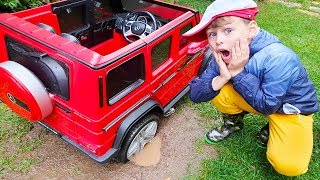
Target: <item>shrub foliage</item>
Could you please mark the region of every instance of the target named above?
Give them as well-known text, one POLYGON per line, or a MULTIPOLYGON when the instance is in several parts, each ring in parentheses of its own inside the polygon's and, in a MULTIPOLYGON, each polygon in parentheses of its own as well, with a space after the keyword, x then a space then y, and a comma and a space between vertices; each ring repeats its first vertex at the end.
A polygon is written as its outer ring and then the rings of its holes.
POLYGON ((58 1, 56 0, 0 0, 0 12, 14 12, 22 10, 27 9, 41 5, 48 3, 58 1))

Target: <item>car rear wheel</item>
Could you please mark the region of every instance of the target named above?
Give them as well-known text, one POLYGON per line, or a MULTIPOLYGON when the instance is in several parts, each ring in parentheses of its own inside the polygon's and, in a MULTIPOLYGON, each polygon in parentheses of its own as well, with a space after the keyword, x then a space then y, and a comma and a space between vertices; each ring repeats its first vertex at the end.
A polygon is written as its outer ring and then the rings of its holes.
POLYGON ((151 114, 150 114, 141 119, 141 120, 130 129, 123 142, 122 147, 118 156, 118 160, 123 163, 127 162, 129 160, 135 155, 139 153, 145 146, 148 143, 155 137, 157 131, 159 119, 159 117, 155 115, 151 114))
POLYGON ((48 93, 45 88, 41 81, 29 70, 20 64, 13 61, 6 61, 1 63, 0 64, 0 99, 11 109, 16 113, 22 117, 28 120, 33 121, 39 121, 43 119, 51 114, 53 110, 53 105, 48 93))

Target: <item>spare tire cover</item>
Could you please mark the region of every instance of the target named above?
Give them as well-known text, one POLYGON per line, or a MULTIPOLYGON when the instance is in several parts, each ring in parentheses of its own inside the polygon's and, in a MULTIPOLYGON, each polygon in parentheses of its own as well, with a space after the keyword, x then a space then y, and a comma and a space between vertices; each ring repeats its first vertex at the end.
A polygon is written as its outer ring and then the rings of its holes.
POLYGON ((53 110, 53 105, 49 95, 44 86, 38 78, 29 70, 23 66, 13 61, 8 61, 0 63, 0 99, 10 108, 16 113, 20 116, 28 120, 33 121, 39 121, 45 118, 51 114, 53 110))

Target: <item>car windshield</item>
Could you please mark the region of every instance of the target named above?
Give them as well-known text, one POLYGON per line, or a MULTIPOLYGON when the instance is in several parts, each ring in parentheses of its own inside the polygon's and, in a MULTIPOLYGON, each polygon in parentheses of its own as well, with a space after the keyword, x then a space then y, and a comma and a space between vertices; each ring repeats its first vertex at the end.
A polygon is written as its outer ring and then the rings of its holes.
POLYGON ((147 2, 142 0, 95 0, 93 1, 94 7, 94 13, 96 21, 100 21, 99 20, 109 16, 111 17, 112 15, 122 13, 128 11, 133 11, 139 9, 141 9, 142 10, 152 6, 153 4, 147 2))
POLYGON ((151 6, 152 6, 152 4, 147 2, 148 1, 138 0, 123 0, 121 1, 123 6, 125 10, 131 11, 137 9, 142 9, 147 8, 151 6))

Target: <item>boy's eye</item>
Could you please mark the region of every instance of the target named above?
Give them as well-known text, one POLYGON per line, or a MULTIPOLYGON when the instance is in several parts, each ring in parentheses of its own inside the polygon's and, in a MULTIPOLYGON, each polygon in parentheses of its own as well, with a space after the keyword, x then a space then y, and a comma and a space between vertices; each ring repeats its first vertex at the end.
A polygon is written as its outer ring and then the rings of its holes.
POLYGON ((217 34, 218 33, 212 32, 209 34, 209 37, 215 37, 217 34))
POLYGON ((226 31, 227 33, 231 33, 233 31, 231 29, 227 29, 226 31))

